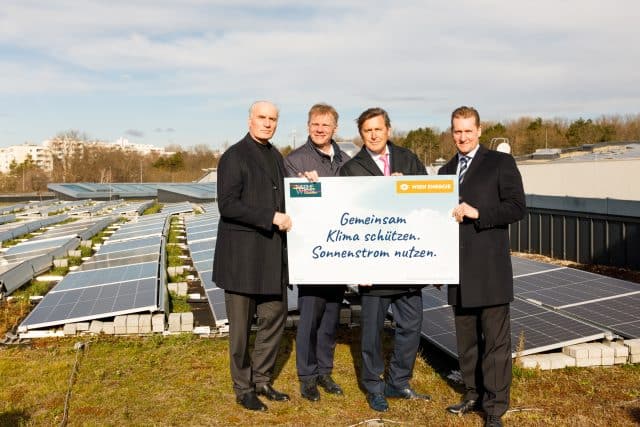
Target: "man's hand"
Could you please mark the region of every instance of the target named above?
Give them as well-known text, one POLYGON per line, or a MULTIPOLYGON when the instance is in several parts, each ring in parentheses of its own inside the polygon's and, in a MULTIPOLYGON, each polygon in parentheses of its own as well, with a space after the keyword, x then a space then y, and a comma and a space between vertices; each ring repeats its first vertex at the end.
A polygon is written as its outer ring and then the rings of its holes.
POLYGON ((316 170, 311 170, 313 171, 306 171, 302 173, 298 173, 298 177, 303 178, 301 177, 307 178, 308 181, 312 182, 316 182, 319 180, 319 176, 316 170))
POLYGON ((279 230, 281 231, 285 231, 289 232, 292 227, 292 222, 290 216, 284 213, 276 212, 273 219, 273 224, 278 226, 279 230))
POLYGON ((452 215, 456 220, 459 224, 463 221, 465 216, 471 219, 479 219, 479 211, 475 208, 465 202, 459 204, 456 208, 453 208, 452 215))
POLYGON ((403 173, 399 172, 395 172, 391 173, 391 176, 403 176, 403 173))

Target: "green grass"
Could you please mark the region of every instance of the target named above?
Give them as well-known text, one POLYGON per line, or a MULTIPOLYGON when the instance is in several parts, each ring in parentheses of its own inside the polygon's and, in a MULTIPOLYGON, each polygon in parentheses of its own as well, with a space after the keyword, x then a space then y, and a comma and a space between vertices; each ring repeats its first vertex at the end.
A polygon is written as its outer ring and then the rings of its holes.
POLYGON ((163 205, 164 204, 161 204, 156 201, 153 205, 146 209, 142 214, 143 215, 148 215, 158 213, 162 209, 163 205))
POLYGON ((183 282, 187 280, 187 276, 190 274, 187 272, 182 273, 184 274, 174 275, 169 275, 169 278, 170 282, 183 282))
MULTIPOLYGON (((265 413, 254 413, 243 410, 235 403, 229 372, 228 342, 226 338, 202 339, 190 335, 123 338, 107 336, 35 341, 33 346, 0 349, 0 425, 50 426, 60 424, 68 381, 76 356, 73 346, 78 340, 88 343, 80 355, 78 372, 72 390, 69 415, 69 426, 146 426, 273 425, 306 426, 329 425, 348 426, 379 418, 388 420, 384 425, 429 426, 482 426, 481 415, 452 416, 445 411, 446 405, 459 401, 461 388, 448 382, 446 376, 455 366, 454 360, 427 346, 416 364, 412 385, 415 389, 432 395, 432 402, 390 400, 390 410, 383 414, 370 411, 357 380, 360 365, 358 340, 359 330, 340 327, 333 376, 346 392, 344 396, 331 396, 321 391, 321 401, 312 403, 300 398, 295 365, 295 332, 287 330, 280 346, 273 387, 290 394, 291 402, 266 402, 270 409, 265 413)), ((533 375, 514 379, 512 391, 512 412, 504 416, 505 425, 520 426, 558 425, 563 426, 632 426, 638 423, 640 371, 637 367, 615 366, 608 368, 586 368, 551 371, 532 371, 533 375)), ((389 336, 385 335, 385 350, 390 348, 389 336)))
POLYGON ((108 233, 106 233, 105 230, 102 230, 91 238, 92 243, 93 245, 97 244, 101 244, 104 242, 104 238, 107 237, 108 237, 112 234, 108 233))
POLYGON ((191 308, 187 301, 188 297, 186 296, 180 296, 173 292, 170 292, 170 312, 178 313, 185 312, 190 312, 191 308))
POLYGON ((91 247, 81 246, 80 245, 81 257, 89 257, 93 255, 93 251, 91 247))
POLYGON ((44 282, 33 279, 30 283, 16 290, 12 295, 13 296, 19 298, 25 298, 27 299, 32 296, 42 296, 46 294, 55 284, 55 282, 44 282))
POLYGON ((71 257, 67 257, 67 261, 69 266, 78 266, 82 264, 82 262, 83 262, 81 257, 73 257, 69 256, 71 257))
POLYGON ((179 243, 182 241, 178 239, 179 236, 183 236, 182 232, 179 232, 173 229, 169 231, 168 242, 169 243, 179 243))

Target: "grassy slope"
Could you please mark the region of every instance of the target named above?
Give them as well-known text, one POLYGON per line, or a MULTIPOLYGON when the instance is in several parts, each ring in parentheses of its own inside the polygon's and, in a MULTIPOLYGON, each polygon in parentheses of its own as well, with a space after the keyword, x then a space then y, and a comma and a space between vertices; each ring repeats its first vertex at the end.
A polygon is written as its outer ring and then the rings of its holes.
MULTIPOLYGON (((417 362, 413 383, 415 389, 433 394, 434 400, 430 403, 392 400, 389 413, 379 414, 369 409, 356 381, 358 353, 357 339, 358 329, 341 329, 336 354, 335 378, 345 389, 346 397, 336 397, 323 394, 320 402, 314 404, 300 398, 295 370, 294 334, 287 331, 280 353, 275 387, 291 394, 293 401, 286 403, 268 403, 269 411, 263 415, 242 410, 235 403, 228 371, 227 339, 202 339, 190 336, 172 337, 120 338, 110 337, 91 338, 81 358, 70 406, 69 425, 351 425, 373 418, 381 418, 410 425, 437 425, 466 426, 481 425, 481 417, 475 414, 460 418, 447 414, 443 408, 459 399, 459 389, 450 385, 444 377, 455 366, 452 360, 429 347, 417 362)), ((504 421, 511 425, 636 425, 640 420, 640 365, 553 371, 516 371, 512 392, 512 407, 527 410, 508 414, 504 421)), ((73 346, 78 339, 38 341, 30 348, 0 348, 0 425, 53 425, 61 422, 68 379, 76 356, 73 346)))

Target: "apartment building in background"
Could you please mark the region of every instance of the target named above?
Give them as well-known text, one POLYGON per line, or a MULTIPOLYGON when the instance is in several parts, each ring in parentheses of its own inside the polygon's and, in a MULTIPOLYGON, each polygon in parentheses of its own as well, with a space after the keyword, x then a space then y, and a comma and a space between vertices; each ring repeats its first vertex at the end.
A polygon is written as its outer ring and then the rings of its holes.
POLYGON ((163 149, 149 144, 139 144, 131 143, 125 138, 120 138, 114 142, 109 142, 96 140, 92 141, 87 141, 67 136, 59 136, 52 139, 46 140, 40 145, 32 143, 27 143, 5 147, 0 147, 0 173, 8 173, 13 162, 21 165, 29 156, 35 164, 46 172, 51 172, 53 167, 53 159, 59 159, 76 154, 82 154, 84 150, 92 147, 122 150, 128 152, 136 152, 142 155, 154 154, 167 155, 171 154, 163 149))
POLYGON ((9 173, 12 163, 20 164, 26 161, 30 157, 33 162, 44 171, 49 172, 52 170, 53 165, 52 158, 52 154, 48 147, 31 143, 23 143, 25 144, 6 147, 0 147, 0 172, 5 173, 9 173))

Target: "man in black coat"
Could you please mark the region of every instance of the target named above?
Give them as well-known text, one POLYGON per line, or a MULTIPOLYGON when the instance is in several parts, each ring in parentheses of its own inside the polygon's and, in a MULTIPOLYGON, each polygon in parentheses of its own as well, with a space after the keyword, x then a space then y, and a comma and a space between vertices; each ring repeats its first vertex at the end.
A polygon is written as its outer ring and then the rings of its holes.
POLYGON ((225 302, 229 325, 230 370, 237 402, 246 409, 263 411, 267 408, 256 394, 263 395, 270 400, 280 401, 289 400, 288 396, 271 388, 272 375, 287 313, 286 290, 288 279, 286 260, 286 233, 291 227, 291 219, 284 211, 284 178, 286 174, 281 153, 268 142, 277 128, 278 108, 268 101, 258 101, 250 107, 248 123, 249 131, 244 138, 225 151, 218 164, 217 177, 218 206, 220 215, 213 266, 213 279, 217 286, 225 290, 225 302), (253 352, 249 353, 249 335, 254 315, 257 315, 257 329, 253 352))
POLYGON ((520 173, 512 156, 495 151, 490 151, 478 143, 481 133, 479 113, 471 107, 461 107, 453 111, 451 118, 452 134, 458 153, 439 170, 439 174, 458 174, 460 203, 451 213, 460 225, 460 268, 459 285, 448 285, 448 300, 454 310, 459 363, 465 386, 465 394, 461 402, 447 407, 448 412, 459 414, 482 408, 486 414, 485 426, 502 426, 501 417, 508 410, 512 369, 509 305, 513 298, 513 277, 509 246, 508 225, 523 218, 526 211, 525 197, 520 173))
MULTIPOLYGON (((343 391, 331 376, 333 365, 337 330, 341 305, 346 286, 318 285, 299 285, 298 290, 298 307, 300 315, 297 327, 296 344, 296 364, 302 398, 317 402, 320 398, 318 385, 331 394, 342 395, 343 391)), ((340 168, 349 158, 332 139, 336 131, 338 122, 338 113, 332 106, 325 104, 317 104, 312 106, 308 114, 308 127, 309 137, 305 144, 291 152, 285 160, 285 166, 289 176, 305 177, 311 181, 318 181, 319 177, 328 176, 338 176, 340 168)))
MULTIPOLYGON (((420 340, 422 317, 422 301, 421 286, 408 286, 396 285, 382 286, 360 285, 361 303, 361 349, 362 359, 361 382, 367 393, 367 400, 370 407, 377 411, 383 412, 388 410, 387 398, 421 399, 430 400, 430 396, 415 392, 410 386, 409 381, 412 375, 420 340), (385 319, 390 305, 392 306, 394 319, 396 325, 393 352, 390 359, 388 373, 385 381, 382 377, 385 370, 382 348, 382 332, 385 319)), ((361 150, 340 169, 340 176, 422 175, 426 175, 426 169, 414 153, 405 148, 397 146, 390 142, 391 128, 390 120, 386 111, 380 108, 370 108, 362 113, 357 120, 359 132, 364 144, 361 150)))

